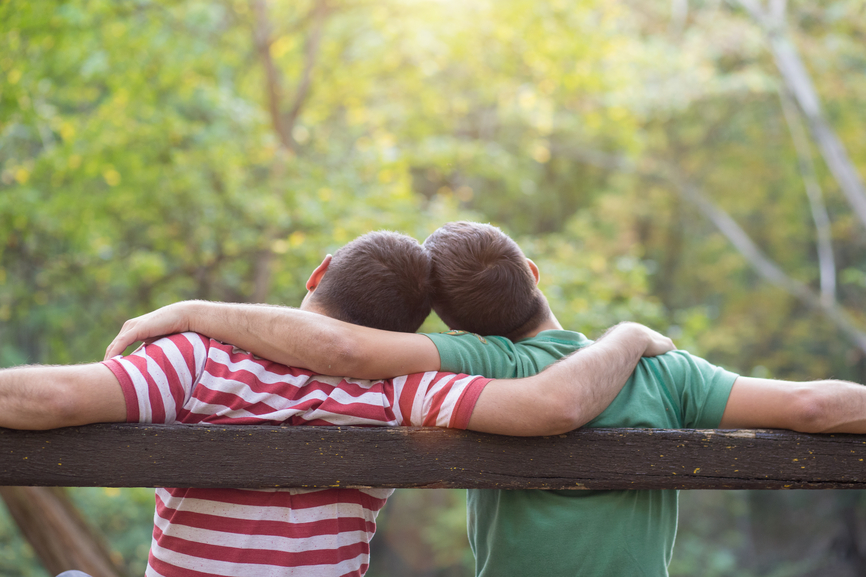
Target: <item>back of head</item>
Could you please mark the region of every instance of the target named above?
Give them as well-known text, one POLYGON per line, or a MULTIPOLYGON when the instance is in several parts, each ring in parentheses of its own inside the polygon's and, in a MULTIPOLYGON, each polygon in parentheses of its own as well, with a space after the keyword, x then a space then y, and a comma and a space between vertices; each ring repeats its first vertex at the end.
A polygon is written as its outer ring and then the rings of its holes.
POLYGON ((425 240, 424 246, 430 254, 433 268, 433 309, 450 328, 464 330, 484 335, 501 335, 513 340, 525 336, 545 320, 549 314, 545 299, 539 290, 526 258, 516 243, 499 229, 488 224, 468 222, 451 222, 439 228, 425 240))
POLYGON ((329 315, 343 321, 378 329, 405 332, 415 332, 431 312, 430 274, 431 270, 429 255, 415 239, 395 232, 377 231, 360 236, 335 252, 326 273, 312 295, 315 303, 325 309, 329 315))

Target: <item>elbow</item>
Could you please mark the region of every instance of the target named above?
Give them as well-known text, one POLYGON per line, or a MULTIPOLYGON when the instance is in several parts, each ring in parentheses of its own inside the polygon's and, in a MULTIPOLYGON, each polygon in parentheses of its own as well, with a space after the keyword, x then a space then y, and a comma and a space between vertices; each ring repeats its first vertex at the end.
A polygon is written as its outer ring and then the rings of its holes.
POLYGON ((569 406, 564 409, 560 419, 560 427, 566 432, 577 429, 585 425, 592 420, 591 416, 587 415, 582 406, 579 403, 573 402, 569 406))
POLYGON ((588 418, 580 403, 575 399, 571 398, 567 399, 563 399, 555 395, 551 395, 547 402, 547 416, 546 423, 547 431, 543 434, 550 435, 554 435, 566 433, 579 428, 589 422, 592 418, 588 418))
POLYGON ((792 422, 790 428, 796 431, 808 433, 823 433, 832 427, 831 417, 832 407, 832 398, 822 388, 820 383, 808 383, 791 392, 791 412, 792 422))
MULTIPOLYGON (((533 434, 542 435, 556 435, 566 433, 579 428, 591 421, 598 413, 592 414, 590 409, 592 402, 588 400, 580 387, 576 387, 570 383, 565 386, 557 386, 557 383, 551 383, 547 381, 540 381, 543 386, 534 387, 535 392, 533 400, 535 413, 540 431, 533 434)), ((538 376, 529 379, 542 378, 538 376)))
POLYGON ((56 387, 52 394, 45 396, 43 407, 43 418, 37 421, 38 428, 42 430, 87 424, 87 420, 83 419, 82 415, 86 414, 88 407, 82 406, 78 396, 64 383, 56 387))
POLYGON ((340 330, 331 335, 321 349, 325 355, 321 359, 320 366, 315 368, 316 371, 332 376, 350 376, 358 378, 364 378, 360 373, 363 366, 364 356, 358 342, 345 331, 340 330))

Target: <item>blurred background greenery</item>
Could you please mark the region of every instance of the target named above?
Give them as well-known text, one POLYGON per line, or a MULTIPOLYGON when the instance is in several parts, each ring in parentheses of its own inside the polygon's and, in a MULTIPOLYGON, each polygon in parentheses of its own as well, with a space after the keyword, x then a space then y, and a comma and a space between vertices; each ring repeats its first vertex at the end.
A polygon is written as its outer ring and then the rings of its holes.
MULTIPOLYGON (((0 365, 97 361, 124 320, 176 300, 193 298, 297 305, 308 273, 323 256, 360 233, 384 227, 423 238, 446 220, 469 219, 493 222, 514 236, 541 268, 543 289, 563 326, 594 335, 620 320, 638 320, 672 336, 679 346, 742 374, 801 379, 831 376, 866 382, 866 219, 857 207, 863 176, 846 182, 821 136, 836 134, 854 175, 866 173, 866 4, 863 0, 738 2, 716 0, 614 1, 446 0, 14 0, 0 3, 0 365), (792 54, 821 101, 817 115, 789 62, 792 54)), ((672 575, 863 575, 866 571, 866 503, 857 492, 684 492, 680 533, 671 568, 672 575)), ((382 514, 369 576, 470 576, 462 491, 399 491, 382 514)), ((147 489, 74 489, 74 502, 109 538, 115 557, 132 576, 142 574, 149 542, 153 494, 147 489)), ((11 576, 46 575, 7 517, 0 518, 0 574, 11 576)), ((440 330, 441 323, 432 317, 423 329, 440 330)))

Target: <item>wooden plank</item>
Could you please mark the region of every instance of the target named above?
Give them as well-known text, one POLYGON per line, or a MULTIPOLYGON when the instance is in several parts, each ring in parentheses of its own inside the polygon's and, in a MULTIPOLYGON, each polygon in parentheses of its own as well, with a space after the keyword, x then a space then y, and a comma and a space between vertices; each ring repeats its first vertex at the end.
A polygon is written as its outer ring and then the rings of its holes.
POLYGON ((192 487, 419 487, 541 489, 783 489, 866 488, 866 435, 812 435, 773 430, 738 430, 587 429, 553 437, 520 438, 432 428, 295 427, 158 425, 110 424, 34 432, 0 429, 0 485, 192 487))

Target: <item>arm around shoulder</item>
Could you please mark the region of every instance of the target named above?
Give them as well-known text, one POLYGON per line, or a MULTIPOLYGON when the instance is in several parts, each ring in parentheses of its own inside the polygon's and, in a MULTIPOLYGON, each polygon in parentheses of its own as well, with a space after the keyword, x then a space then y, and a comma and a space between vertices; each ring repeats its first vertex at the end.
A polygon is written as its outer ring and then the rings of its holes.
POLYGON ((635 323, 624 323, 613 328, 592 345, 579 350, 535 376, 523 379, 497 380, 488 384, 479 397, 469 423, 469 429, 484 432, 523 436, 560 434, 581 427, 596 417, 612 402, 629 378, 641 356, 653 356, 675 349, 672 342, 658 333, 635 323))
POLYGON ((279 306, 211 303, 208 315, 201 308, 190 324, 190 329, 215 339, 230 343, 264 358, 288 365, 306 368, 321 374, 368 379, 388 378, 405 374, 439 369, 439 353, 431 340, 420 334, 385 331, 349 323, 313 312, 279 306))
POLYGON ((363 378, 386 378, 414 372, 439 370, 439 355, 435 345, 423 335, 382 331, 348 323, 313 312, 279 306, 197 301, 186 301, 167 306, 127 322, 106 352, 106 358, 119 354, 131 343, 158 336, 189 330, 236 346, 264 358, 290 366, 306 368, 322 374, 363 378))

